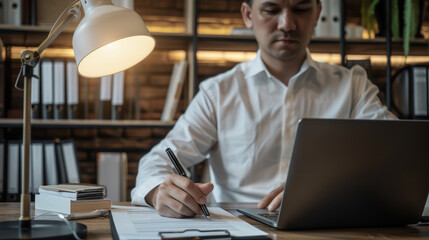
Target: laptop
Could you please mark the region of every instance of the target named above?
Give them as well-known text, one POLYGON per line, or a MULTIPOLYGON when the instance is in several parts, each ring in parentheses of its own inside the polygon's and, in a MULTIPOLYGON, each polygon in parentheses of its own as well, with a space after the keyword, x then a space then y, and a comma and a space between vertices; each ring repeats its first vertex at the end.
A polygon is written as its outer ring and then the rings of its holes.
POLYGON ((241 208, 237 210, 247 216, 278 229, 309 229, 332 228, 400 226, 418 223, 421 219, 429 191, 429 121, 380 120, 301 119, 298 126, 283 198, 280 208, 275 212, 270 212, 266 209, 248 208, 241 208))

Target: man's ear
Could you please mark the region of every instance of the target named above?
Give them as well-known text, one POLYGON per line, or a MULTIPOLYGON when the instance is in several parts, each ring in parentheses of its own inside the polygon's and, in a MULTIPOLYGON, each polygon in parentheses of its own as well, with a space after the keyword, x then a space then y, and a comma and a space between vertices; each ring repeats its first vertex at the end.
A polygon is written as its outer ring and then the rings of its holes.
POLYGON ((241 6, 241 12, 244 23, 247 28, 251 29, 253 26, 251 11, 251 7, 246 3, 244 1, 241 6))

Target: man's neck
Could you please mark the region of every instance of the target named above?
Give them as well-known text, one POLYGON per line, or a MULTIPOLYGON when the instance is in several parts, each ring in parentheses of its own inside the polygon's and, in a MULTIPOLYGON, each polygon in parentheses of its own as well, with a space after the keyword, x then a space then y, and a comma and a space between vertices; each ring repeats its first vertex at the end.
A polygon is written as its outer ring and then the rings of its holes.
POLYGON ((266 56, 262 53, 261 52, 261 56, 263 61, 266 66, 268 71, 275 77, 282 82, 287 86, 288 86, 290 78, 291 78, 296 74, 298 73, 305 59, 306 55, 306 53, 304 53, 301 57, 281 60, 266 56))

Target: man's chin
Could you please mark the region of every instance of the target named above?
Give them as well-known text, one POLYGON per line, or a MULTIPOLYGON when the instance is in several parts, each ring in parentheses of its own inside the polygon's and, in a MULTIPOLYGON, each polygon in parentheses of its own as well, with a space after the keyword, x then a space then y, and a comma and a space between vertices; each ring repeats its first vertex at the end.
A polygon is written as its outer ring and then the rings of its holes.
POLYGON ((289 60, 297 60, 297 58, 301 57, 303 53, 300 51, 296 50, 284 49, 279 49, 274 55, 277 59, 284 60, 284 61, 289 60))

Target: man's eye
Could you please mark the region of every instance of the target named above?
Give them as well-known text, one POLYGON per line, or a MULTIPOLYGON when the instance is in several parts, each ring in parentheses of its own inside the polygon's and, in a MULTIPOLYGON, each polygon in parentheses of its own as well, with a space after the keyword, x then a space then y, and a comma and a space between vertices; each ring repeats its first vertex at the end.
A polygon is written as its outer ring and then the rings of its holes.
POLYGON ((302 13, 307 12, 311 10, 311 8, 298 8, 294 9, 294 12, 298 13, 302 13))
POLYGON ((311 8, 296 8, 295 7, 294 12, 301 13, 307 12, 311 10, 311 8))
POLYGON ((262 10, 263 12, 270 15, 274 15, 280 12, 280 10, 275 8, 266 8, 262 10))

